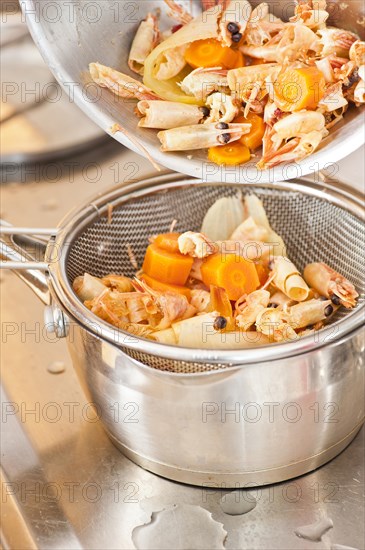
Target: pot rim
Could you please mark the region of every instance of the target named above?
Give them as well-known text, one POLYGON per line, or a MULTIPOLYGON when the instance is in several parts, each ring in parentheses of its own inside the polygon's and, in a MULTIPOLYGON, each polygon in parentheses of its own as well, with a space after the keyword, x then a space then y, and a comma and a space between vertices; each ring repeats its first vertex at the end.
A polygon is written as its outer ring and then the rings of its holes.
POLYGON ((53 295, 65 313, 89 332, 104 341, 136 351, 168 359, 190 362, 237 365, 249 364, 286 358, 308 353, 339 340, 364 324, 364 316, 365 304, 362 304, 344 318, 322 329, 315 335, 309 335, 293 342, 279 343, 247 349, 223 350, 213 350, 188 348, 159 343, 148 339, 138 338, 107 323, 89 311, 80 301, 74 292, 66 274, 66 264, 70 248, 76 236, 94 219, 96 214, 101 217, 106 215, 109 204, 114 202, 123 203, 150 193, 165 192, 167 188, 179 188, 192 185, 240 187, 249 189, 255 187, 300 192, 321 198, 349 211, 363 222, 365 218, 365 210, 362 194, 341 183, 335 182, 328 183, 308 181, 293 180, 276 183, 249 183, 244 185, 224 183, 210 183, 176 173, 164 173, 126 185, 115 186, 103 193, 99 193, 81 206, 71 211, 59 224, 57 234, 51 238, 46 249, 45 260, 48 265, 48 282, 53 295))

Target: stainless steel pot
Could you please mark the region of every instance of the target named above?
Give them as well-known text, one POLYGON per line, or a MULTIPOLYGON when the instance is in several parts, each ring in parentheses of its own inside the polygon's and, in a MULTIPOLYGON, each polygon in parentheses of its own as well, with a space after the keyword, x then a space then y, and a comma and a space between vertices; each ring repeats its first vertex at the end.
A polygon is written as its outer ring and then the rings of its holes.
MULTIPOLYGON (((140 262, 150 233, 167 228, 173 216, 179 220, 178 230, 198 227, 207 208, 217 197, 237 192, 237 188, 222 184, 210 185, 175 174, 165 175, 115 189, 104 195, 98 196, 67 217, 51 235, 42 264, 25 264, 29 259, 15 234, 22 234, 22 244, 31 242, 22 229, 2 226, 2 255, 10 269, 22 267, 21 276, 47 305, 45 322, 59 337, 66 336, 74 365, 87 396, 93 403, 111 439, 127 456, 146 469, 174 480, 198 485, 211 484, 217 487, 243 486, 248 483, 266 484, 276 482, 308 472, 336 456, 354 437, 364 421, 364 337, 362 329, 364 314, 364 288, 362 259, 364 211, 361 198, 354 191, 335 184, 287 182, 274 185, 246 186, 246 192, 253 191, 262 198, 275 227, 287 242, 290 255, 299 266, 314 259, 332 262, 355 283, 361 293, 361 302, 357 308, 317 334, 294 342, 244 350, 196 350, 165 345, 137 338, 118 330, 97 318, 79 302, 71 287, 73 278, 86 270, 97 275, 112 271, 132 273, 125 247, 130 244, 140 262), (106 215, 112 211, 111 223, 106 215), (38 268, 46 269, 44 276, 38 268)), ((39 228, 31 232, 39 235, 39 228)))
MULTIPOLYGON (((119 142, 143 156, 147 153, 160 164, 178 172, 209 181, 223 181, 228 183, 280 181, 300 177, 334 164, 364 144, 364 109, 349 109, 343 122, 335 126, 316 152, 300 162, 280 165, 270 170, 258 171, 255 166, 258 158, 240 166, 219 167, 208 161, 204 151, 194 151, 191 159, 186 152, 162 153, 154 130, 139 128, 134 111, 135 101, 122 100, 105 89, 101 89, 93 83, 88 72, 89 63, 97 61, 136 77, 128 68, 127 62, 130 46, 139 23, 151 9, 160 8, 162 15, 167 12, 164 0, 147 1, 113 0, 99 0, 83 3, 78 0, 62 0, 56 3, 46 3, 42 0, 22 0, 21 5, 33 38, 54 76, 69 95, 92 120, 119 142), (126 133, 111 131, 116 122, 122 125, 126 133)), ((364 39, 365 3, 361 0, 346 2, 339 0, 331 0, 327 2, 330 15, 329 24, 356 32, 364 39)), ((278 0, 270 3, 270 8, 276 16, 286 20, 293 14, 294 0, 278 0)), ((185 4, 189 11, 192 7, 196 15, 201 8, 201 0, 191 0, 185 4)), ((254 7, 262 0, 250 0, 254 7)))

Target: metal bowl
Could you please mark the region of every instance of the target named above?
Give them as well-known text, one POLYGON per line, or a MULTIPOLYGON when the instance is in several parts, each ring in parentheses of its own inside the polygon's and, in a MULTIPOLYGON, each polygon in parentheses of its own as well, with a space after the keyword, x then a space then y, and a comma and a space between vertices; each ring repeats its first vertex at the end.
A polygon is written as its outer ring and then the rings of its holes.
MULTIPOLYGON (((130 134, 135 137, 158 163, 175 171, 209 181, 220 181, 232 183, 279 181, 295 178, 327 167, 348 155, 364 143, 363 109, 350 108, 342 122, 334 127, 319 149, 312 155, 300 162, 281 165, 269 170, 259 171, 254 166, 258 159, 238 167, 219 167, 207 160, 205 151, 193 151, 191 160, 186 153, 161 153, 155 130, 137 128, 138 120, 134 113, 135 102, 117 98, 107 90, 102 90, 93 83, 88 72, 88 63, 96 61, 135 76, 128 68, 127 61, 130 45, 139 23, 151 9, 159 8, 166 13, 166 4, 161 0, 151 3, 147 1, 133 2, 126 0, 99 0, 82 5, 78 0, 58 4, 32 0, 23 0, 22 5, 32 36, 55 77, 70 95, 89 117, 122 144, 141 154, 141 150, 122 133, 111 134, 111 127, 119 122, 130 134)), ((345 2, 337 0, 327 3, 331 16, 328 23, 365 35, 363 23, 365 12, 364 3, 360 0, 345 2)), ((274 14, 286 19, 291 15, 294 1, 280 0, 272 4, 274 14)), ((193 0, 191 4, 195 10, 200 10, 200 0, 193 0)), ((259 0, 252 0, 252 6, 258 5, 259 0)))

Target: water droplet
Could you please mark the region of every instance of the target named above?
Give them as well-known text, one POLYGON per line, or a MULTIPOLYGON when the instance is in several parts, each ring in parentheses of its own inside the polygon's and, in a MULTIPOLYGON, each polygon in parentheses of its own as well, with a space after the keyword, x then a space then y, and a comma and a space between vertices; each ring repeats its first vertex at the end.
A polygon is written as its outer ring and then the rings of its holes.
POLYGON ((223 512, 230 515, 240 515, 245 514, 249 512, 255 508, 257 503, 254 497, 251 493, 244 491, 237 490, 226 494, 221 498, 220 502, 220 506, 223 512))
POLYGON ((51 363, 50 363, 47 368, 47 371, 52 374, 59 374, 64 372, 66 368, 65 363, 62 361, 55 361, 51 363))
POLYGON ((333 527, 333 523, 331 519, 327 517, 323 517, 318 521, 313 524, 308 525, 299 527, 294 531, 297 536, 308 540, 316 542, 320 541, 322 537, 327 531, 333 527))
POLYGON ((150 522, 135 528, 132 533, 132 539, 136 548, 140 550, 178 550, 206 550, 207 548, 217 550, 223 550, 227 533, 224 529, 222 524, 213 519, 211 513, 199 506, 181 504, 166 507, 160 511, 152 512, 150 522))

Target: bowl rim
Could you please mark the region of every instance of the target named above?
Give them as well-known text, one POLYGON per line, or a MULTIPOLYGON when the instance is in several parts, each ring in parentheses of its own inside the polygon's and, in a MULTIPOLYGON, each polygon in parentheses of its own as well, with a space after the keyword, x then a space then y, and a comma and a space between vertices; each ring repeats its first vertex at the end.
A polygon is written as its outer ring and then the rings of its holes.
MULTIPOLYGON (((59 224, 57 233, 50 240, 46 249, 45 260, 48 265, 48 281, 53 297, 71 320, 81 326, 88 332, 99 338, 116 346, 166 359, 200 363, 240 365, 269 361, 300 355, 340 341, 364 324, 365 303, 360 305, 352 312, 342 319, 322 329, 315 335, 309 335, 296 341, 273 344, 251 348, 220 350, 197 349, 159 343, 143 338, 138 338, 109 324, 93 314, 82 303, 74 292, 67 276, 66 267, 69 251, 75 239, 90 222, 95 221, 95 216, 106 217, 108 206, 114 202, 122 203, 153 193, 194 185, 240 187, 236 184, 218 183, 209 183, 179 174, 170 172, 157 176, 147 177, 137 182, 115 186, 103 193, 99 193, 79 207, 71 211, 59 224)), ((247 184, 245 188, 259 187, 278 190, 300 192, 326 200, 350 212, 364 223, 365 217, 365 208, 361 193, 352 191, 351 187, 338 183, 308 182, 295 180, 271 184, 247 184)))

